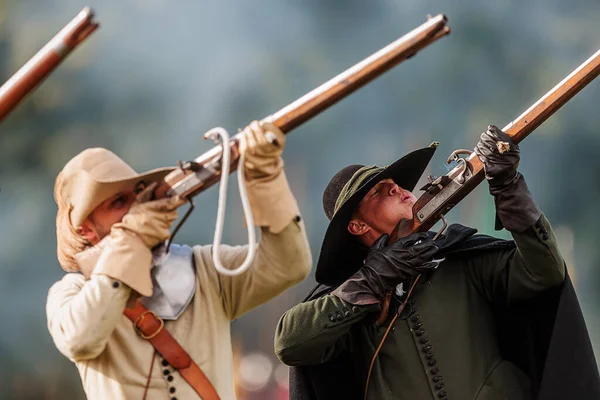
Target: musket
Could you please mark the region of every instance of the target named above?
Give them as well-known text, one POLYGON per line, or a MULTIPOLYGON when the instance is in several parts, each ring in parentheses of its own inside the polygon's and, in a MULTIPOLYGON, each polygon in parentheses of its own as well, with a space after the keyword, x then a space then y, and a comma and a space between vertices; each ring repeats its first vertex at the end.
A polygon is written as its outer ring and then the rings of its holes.
MULTIPOLYGON (((450 33, 447 18, 441 14, 428 19, 425 23, 313 90, 277 112, 263 119, 264 122, 271 122, 285 133, 289 132, 300 125, 403 61, 413 56, 422 49, 450 33)), ((185 163, 165 177, 159 184, 155 191, 156 198, 177 195, 188 199, 207 189, 220 180, 222 146, 217 146, 190 162, 185 163)), ((232 137, 230 141, 230 171, 234 171, 239 158, 238 144, 239 140, 239 134, 232 137)))
POLYGON ((92 8, 86 7, 62 29, 0 88, 0 121, 19 104, 22 99, 45 79, 71 52, 99 27, 99 24, 93 21, 94 15, 92 8))
MULTIPOLYGON (((430 229, 479 184, 484 180, 483 166, 477 155, 469 150, 456 150, 450 156, 446 162, 458 161, 458 165, 445 175, 431 181, 422 189, 426 192, 420 196, 413 207, 413 215, 412 226, 401 221, 390 240, 391 242, 399 236, 404 236, 408 233, 426 231, 430 229), (458 156, 462 154, 467 155, 466 159, 458 156)), ((600 74, 600 49, 517 118, 502 129, 515 143, 519 143, 523 140, 567 102, 600 74)), ((446 224, 444 220, 443 230, 446 224)))

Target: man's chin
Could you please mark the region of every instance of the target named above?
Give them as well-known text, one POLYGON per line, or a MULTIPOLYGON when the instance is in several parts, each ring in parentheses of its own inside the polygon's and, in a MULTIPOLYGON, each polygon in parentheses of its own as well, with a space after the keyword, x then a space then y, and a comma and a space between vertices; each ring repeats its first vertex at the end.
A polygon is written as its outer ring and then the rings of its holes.
POLYGON ((412 218, 408 219, 409 218, 405 218, 399 220, 395 228, 392 237, 395 236, 399 238, 406 236, 412 232, 413 221, 412 218))

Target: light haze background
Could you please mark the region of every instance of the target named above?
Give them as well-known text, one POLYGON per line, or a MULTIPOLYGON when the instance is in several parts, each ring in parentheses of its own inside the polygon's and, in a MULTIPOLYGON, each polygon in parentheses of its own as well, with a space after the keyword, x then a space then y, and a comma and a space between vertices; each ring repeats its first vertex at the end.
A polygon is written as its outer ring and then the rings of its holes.
MULTIPOLYGON (((56 350, 46 329, 45 302, 48 288, 63 275, 55 254, 55 204, 52 197, 54 178, 68 159, 87 147, 102 146, 113 150, 139 171, 194 158, 214 146, 202 140, 203 132, 217 125, 233 131, 272 113, 424 22, 427 14, 446 13, 454 32, 291 133, 285 151, 286 171, 307 226, 315 261, 328 222, 322 210, 321 194, 329 180, 341 167, 356 163, 384 165, 435 140, 442 142, 428 172, 439 176, 449 171, 443 160, 455 148, 472 148, 487 124, 506 125, 600 48, 598 2, 590 0, 520 2, 515 0, 449 2, 420 0, 386 1, 349 0, 255 1, 129 0, 109 1, 51 0, 0 0, 0 83, 7 79, 87 4, 93 7, 102 26, 69 59, 0 126, 0 398, 5 399, 84 399, 76 367, 56 350)), ((593 82, 522 144, 521 170, 542 209, 553 224, 576 287, 596 350, 600 344, 599 298, 598 293, 600 248, 598 244, 600 147, 600 82, 593 82)), ((314 284, 314 271, 305 282, 233 323, 239 399, 286 399, 287 370, 273 356, 273 333, 280 314, 301 300, 314 284)), ((483 184, 449 215, 449 220, 478 228, 481 232, 509 237, 506 232, 493 232, 493 201, 483 184)), ((212 243, 218 190, 214 187, 197 198, 197 210, 176 239, 180 244, 212 243)), ((233 183, 224 243, 242 244, 246 241, 237 189, 233 183)))

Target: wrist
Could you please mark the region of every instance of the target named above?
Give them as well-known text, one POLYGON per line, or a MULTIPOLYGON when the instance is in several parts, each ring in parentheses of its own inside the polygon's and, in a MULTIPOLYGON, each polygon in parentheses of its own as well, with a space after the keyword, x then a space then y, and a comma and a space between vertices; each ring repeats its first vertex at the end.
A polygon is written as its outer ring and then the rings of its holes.
POLYGON ((514 174, 508 178, 501 179, 498 177, 490 177, 486 176, 489 186, 489 191, 491 195, 495 196, 495 195, 508 190, 508 191, 513 190, 515 184, 521 179, 522 179, 522 175, 518 171, 514 171, 514 174))
POLYGON ((267 181, 275 179, 283 170, 284 163, 281 157, 275 157, 271 160, 259 160, 260 164, 251 160, 245 160, 244 167, 244 175, 247 181, 247 182, 260 181, 267 181))

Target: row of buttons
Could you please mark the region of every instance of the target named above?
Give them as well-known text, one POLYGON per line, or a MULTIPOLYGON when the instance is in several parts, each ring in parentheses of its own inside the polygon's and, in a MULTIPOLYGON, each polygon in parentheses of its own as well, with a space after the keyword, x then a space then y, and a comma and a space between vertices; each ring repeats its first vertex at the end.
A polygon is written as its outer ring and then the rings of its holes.
MULTIPOLYGON (((331 313, 328 315, 329 319, 331 322, 340 321, 351 316, 352 315, 349 309, 344 308, 343 310, 338 311, 335 313, 331 313)), ((357 313, 359 310, 357 306, 353 306, 352 308, 352 312, 357 313)))
POLYGON ((426 332, 422 321, 412 302, 410 313, 410 321, 413 323, 411 331, 419 338, 419 343, 422 345, 421 350, 426 363, 430 368, 429 372, 432 376, 432 380, 435 390, 437 390, 437 398, 445 400, 449 400, 447 393, 444 389, 445 385, 441 375, 439 375, 439 368, 436 367, 437 361, 435 358, 433 347, 430 343, 430 338, 424 335, 426 332))
MULTIPOLYGON (((167 368, 169 364, 166 360, 161 358, 161 365, 166 368, 163 371, 163 375, 164 375, 168 382, 172 382, 174 380, 174 376, 170 373, 172 372, 167 368)), ((175 387, 171 386, 169 388, 169 393, 174 394, 176 391, 175 387)), ((177 400, 177 398, 172 396, 171 400, 177 400)))

